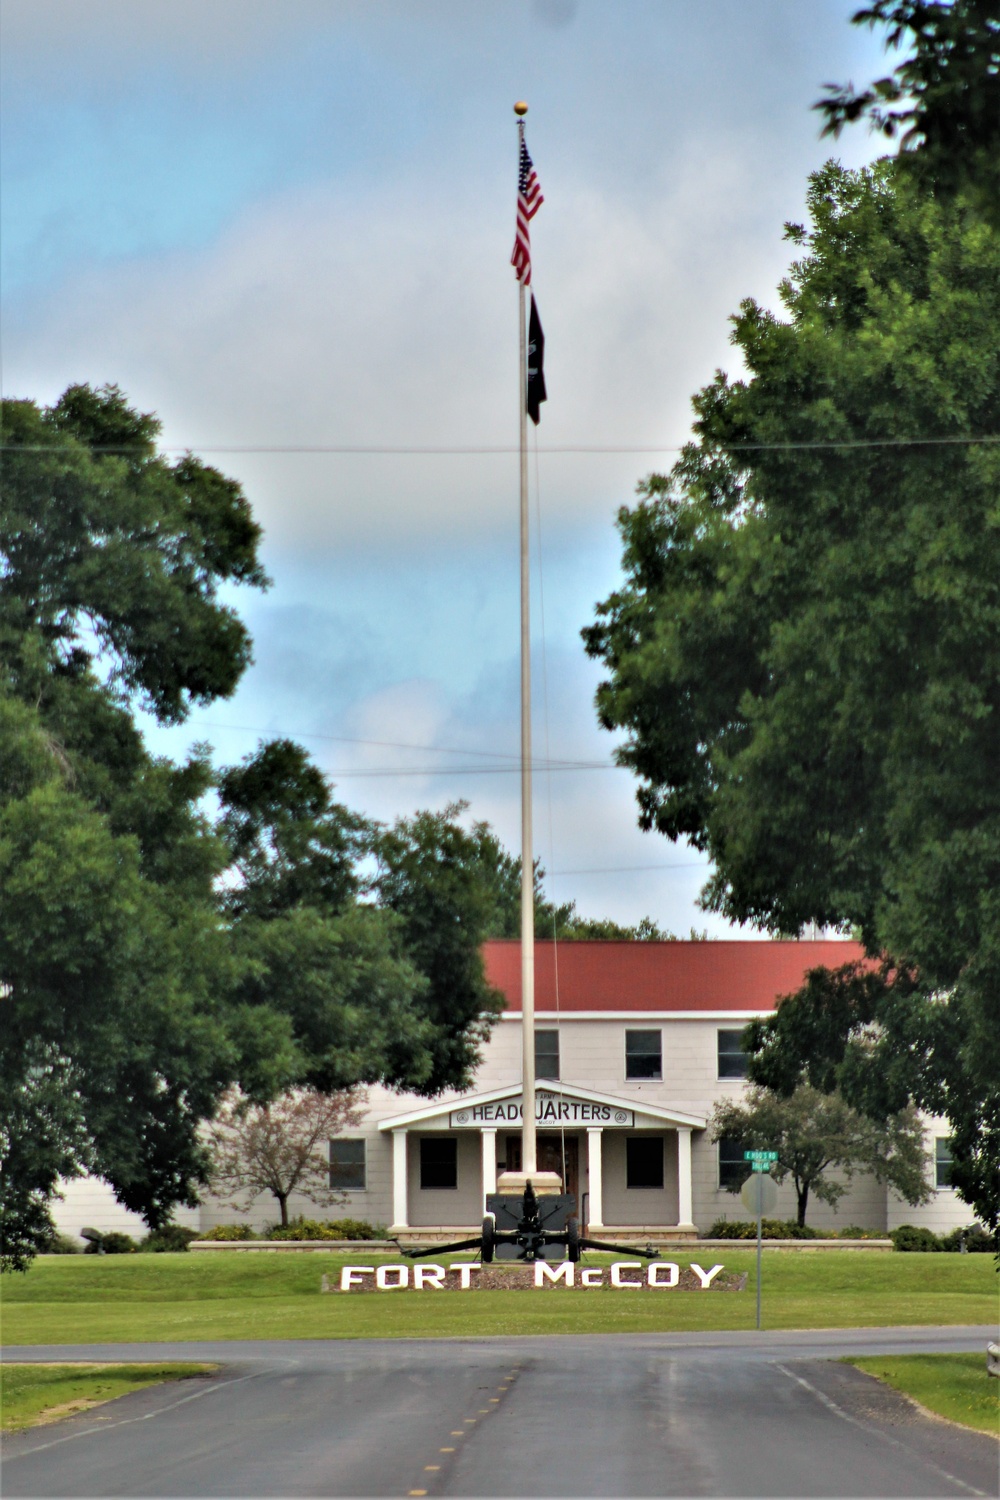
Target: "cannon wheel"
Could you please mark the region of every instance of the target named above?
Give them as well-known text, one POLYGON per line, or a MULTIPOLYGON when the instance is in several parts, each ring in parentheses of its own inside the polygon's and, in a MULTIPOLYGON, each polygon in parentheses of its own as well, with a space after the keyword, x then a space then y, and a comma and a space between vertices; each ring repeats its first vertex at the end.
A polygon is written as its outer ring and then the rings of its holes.
POLYGON ((571 1217, 567 1220, 566 1231, 566 1247, 567 1259, 571 1262, 579 1262, 581 1251, 580 1242, 579 1223, 577 1217, 571 1217))
POLYGON ((483 1218, 481 1238, 481 1259, 483 1263, 491 1263, 494 1259, 496 1239, 495 1234, 495 1219, 492 1213, 483 1218))

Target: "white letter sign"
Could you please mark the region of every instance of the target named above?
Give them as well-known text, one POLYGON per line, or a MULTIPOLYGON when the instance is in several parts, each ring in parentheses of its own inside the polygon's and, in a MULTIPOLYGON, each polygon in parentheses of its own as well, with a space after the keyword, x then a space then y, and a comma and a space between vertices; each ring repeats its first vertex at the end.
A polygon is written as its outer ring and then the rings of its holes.
POLYGON ((409 1283, 409 1266, 405 1265, 384 1265, 379 1267, 376 1273, 376 1285, 379 1290, 386 1290, 406 1288, 409 1283), (393 1281, 388 1279, 391 1275, 395 1275, 397 1279, 393 1281))
POLYGON ((543 1260, 535 1261, 534 1274, 534 1284, 536 1289, 542 1287, 545 1279, 552 1283, 556 1283, 563 1280, 567 1286, 573 1287, 575 1283, 574 1278, 575 1267, 573 1262, 565 1261, 552 1268, 543 1260))
POLYGON ((344 1266, 341 1271, 340 1286, 340 1291, 348 1291, 353 1284, 361 1284, 363 1274, 374 1274, 374 1267, 364 1266, 344 1266))

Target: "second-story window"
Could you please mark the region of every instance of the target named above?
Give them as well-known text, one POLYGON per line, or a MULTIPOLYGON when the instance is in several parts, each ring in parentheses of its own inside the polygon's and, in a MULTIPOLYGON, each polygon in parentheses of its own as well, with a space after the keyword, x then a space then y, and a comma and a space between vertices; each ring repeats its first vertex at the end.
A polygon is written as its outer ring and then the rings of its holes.
POLYGON ((555 1029, 540 1029, 535 1031, 535 1073, 536 1079, 558 1080, 560 1076, 560 1063, 559 1032, 555 1029))
POLYGON ((662 1033, 658 1030, 625 1030, 625 1076, 627 1080, 662 1079, 662 1033))
POLYGON ((718 1056, 718 1079, 745 1079, 748 1075, 748 1057, 739 1044, 743 1029, 720 1029, 717 1034, 718 1056))

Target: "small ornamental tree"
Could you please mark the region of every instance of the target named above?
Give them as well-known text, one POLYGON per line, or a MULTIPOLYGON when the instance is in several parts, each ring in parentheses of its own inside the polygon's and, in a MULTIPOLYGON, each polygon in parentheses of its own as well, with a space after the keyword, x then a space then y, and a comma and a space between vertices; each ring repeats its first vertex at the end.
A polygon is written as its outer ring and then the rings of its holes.
POLYGON ((780 1183, 790 1176, 797 1195, 797 1224, 804 1227, 809 1194, 834 1207, 847 1190, 845 1184, 825 1174, 837 1167, 848 1180, 858 1172, 872 1173, 879 1182, 890 1185, 911 1205, 926 1201, 933 1195, 928 1185, 922 1129, 916 1111, 910 1106, 881 1124, 855 1111, 837 1094, 825 1094, 804 1084, 786 1099, 762 1087, 750 1087, 742 1100, 718 1103, 711 1119, 712 1139, 731 1138, 747 1149, 771 1149, 779 1154, 770 1174, 780 1183))
POLYGON ((247 1212, 255 1196, 269 1191, 278 1201, 281 1227, 288 1226, 288 1198, 296 1191, 317 1205, 328 1206, 343 1202, 345 1196, 330 1185, 329 1140, 347 1128, 360 1124, 365 1097, 364 1090, 346 1090, 332 1094, 302 1088, 266 1105, 253 1104, 235 1090, 227 1095, 207 1135, 212 1162, 210 1185, 213 1192, 228 1205, 247 1212))

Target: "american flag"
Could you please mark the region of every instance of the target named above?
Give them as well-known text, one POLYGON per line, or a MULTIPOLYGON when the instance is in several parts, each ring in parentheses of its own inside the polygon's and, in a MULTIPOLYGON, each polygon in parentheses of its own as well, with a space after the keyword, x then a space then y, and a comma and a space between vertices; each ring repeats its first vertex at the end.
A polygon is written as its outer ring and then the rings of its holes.
POLYGON ((544 200, 532 162, 522 136, 520 154, 515 241, 511 259, 519 282, 525 286, 531 284, 531 258, 529 224, 544 200))

